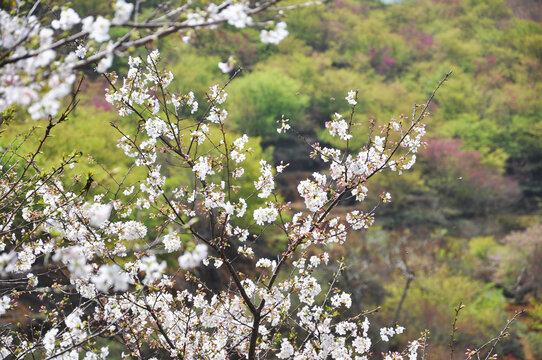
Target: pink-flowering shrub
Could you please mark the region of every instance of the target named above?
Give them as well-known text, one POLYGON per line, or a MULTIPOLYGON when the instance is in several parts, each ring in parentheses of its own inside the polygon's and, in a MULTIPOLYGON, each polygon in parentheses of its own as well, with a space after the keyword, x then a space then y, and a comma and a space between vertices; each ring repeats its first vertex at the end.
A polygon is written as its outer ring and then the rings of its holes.
POLYGON ((384 75, 391 75, 394 71, 397 64, 395 58, 391 57, 391 49, 386 47, 382 48, 376 48, 371 46, 369 50, 368 55, 370 59, 370 64, 379 74, 384 75))
POLYGON ((461 141, 457 139, 446 139, 435 138, 428 140, 428 148, 421 153, 421 157, 426 165, 425 170, 427 175, 426 180, 429 187, 435 190, 445 206, 451 206, 461 213, 468 215, 481 215, 503 211, 511 206, 521 198, 521 191, 516 181, 483 163, 480 153, 475 151, 466 151, 461 149, 461 141))

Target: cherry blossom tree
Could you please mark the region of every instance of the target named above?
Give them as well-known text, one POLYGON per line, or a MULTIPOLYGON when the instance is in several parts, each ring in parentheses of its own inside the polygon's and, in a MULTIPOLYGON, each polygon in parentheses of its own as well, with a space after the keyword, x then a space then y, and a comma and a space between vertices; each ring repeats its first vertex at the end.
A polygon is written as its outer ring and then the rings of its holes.
MULTIPOLYGON (((197 102, 194 92, 175 93, 173 73, 161 67, 159 50, 149 51, 147 57, 128 57, 129 70, 123 77, 107 72, 115 55, 177 31, 188 37, 200 27, 212 28, 223 22, 239 28, 256 25, 251 16, 271 10, 278 0, 259 3, 226 2, 197 9, 187 5, 176 8, 162 7, 142 20, 139 6, 120 0, 114 4, 115 17, 83 17, 70 8, 61 9, 57 18, 47 25, 38 17, 39 3, 25 13, 0 11, 2 30, 0 69, 0 105, 4 125, 15 105, 25 107, 32 119, 49 118, 45 132, 30 158, 19 154, 21 141, 15 140, 0 158, 0 317, 21 310, 28 314, 27 324, 0 327, 0 358, 106 359, 112 343, 121 344, 123 357, 193 359, 370 359, 415 359, 425 339, 413 339, 403 351, 377 354, 374 346, 404 332, 396 323, 369 333, 371 310, 346 319, 339 314, 352 304, 351 296, 334 285, 344 266, 341 262, 331 284, 322 284, 314 272, 332 261, 329 250, 333 246, 344 246, 348 233, 372 227, 377 207, 393 198, 385 191, 370 212, 354 210, 341 217, 332 212, 348 196, 363 203, 369 191, 368 184, 380 172, 402 173, 412 167, 423 142, 428 107, 446 75, 424 105, 416 105, 412 114, 380 125, 369 123, 369 135, 364 147, 354 149, 350 143, 352 128, 363 125, 356 119, 357 91, 349 91, 344 100, 352 107, 348 118, 336 113, 326 124, 329 133, 342 141, 342 146, 335 148, 307 142, 307 156, 321 159, 327 168, 300 182, 297 188, 305 207, 296 213, 281 198, 274 181, 289 164, 275 165, 254 157, 248 136, 227 131, 227 86, 236 74, 227 63, 220 66, 233 74, 227 84, 210 86, 204 105, 197 102), (117 145, 133 163, 130 169, 143 168, 146 178, 132 182, 127 174, 114 180, 115 186, 88 198, 88 185, 78 191, 82 179, 68 180, 64 174, 79 158, 77 152, 63 158, 54 170, 44 171, 35 161, 55 127, 67 120, 77 104, 77 70, 94 63, 111 85, 105 99, 133 126, 112 125, 119 138, 117 145), (257 256, 254 247, 275 232, 285 238, 283 248, 269 258, 257 256), (203 269, 220 269, 225 279, 218 290, 201 277, 203 269), (186 173, 189 180, 179 183, 167 176, 164 163, 186 173), (259 163, 259 177, 246 179, 245 163, 259 163), (114 40, 109 29, 119 25, 129 30, 114 40), (61 100, 71 94, 72 99, 61 113, 61 100)), ((262 29, 260 39, 275 44, 287 35, 286 24, 279 21, 273 29, 262 29)), ((281 118, 277 131, 296 134, 286 119, 281 118)))

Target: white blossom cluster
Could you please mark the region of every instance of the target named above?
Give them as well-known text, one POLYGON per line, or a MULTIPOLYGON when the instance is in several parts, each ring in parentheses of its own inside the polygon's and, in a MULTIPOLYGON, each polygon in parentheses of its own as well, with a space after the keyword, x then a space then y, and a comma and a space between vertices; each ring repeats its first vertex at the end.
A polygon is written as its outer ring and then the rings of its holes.
MULTIPOLYGON (((76 80, 76 68, 96 63, 96 72, 104 73, 112 66, 115 53, 119 53, 133 45, 142 45, 129 37, 114 37, 111 29, 116 26, 132 27, 137 25, 141 28, 158 29, 146 36, 150 39, 170 33, 171 29, 162 29, 153 22, 133 24, 129 21, 134 18, 135 3, 124 0, 116 0, 113 5, 114 13, 112 19, 102 15, 84 17, 69 7, 62 8, 56 18, 45 25, 32 11, 26 16, 13 15, 8 11, 0 10, 0 50, 4 55, 0 61, 0 113, 13 105, 26 106, 32 119, 40 119, 59 114, 61 99, 69 95, 76 80)), ((185 39, 190 39, 191 29, 203 27, 212 29, 222 22, 238 28, 244 28, 255 24, 250 14, 262 10, 251 8, 248 1, 226 1, 222 3, 210 3, 201 8, 194 9, 184 6, 166 15, 176 14, 178 20, 174 21, 172 26, 184 35, 185 39)), ((288 35, 285 23, 280 22, 275 30, 262 30, 262 41, 276 44, 288 35)), ((212 112, 217 119, 221 119, 225 115, 212 112)))
POLYGON ((342 115, 335 113, 333 116, 333 120, 325 123, 325 125, 329 132, 333 137, 338 135, 341 140, 348 140, 353 136, 348 133, 349 127, 348 123, 342 118, 342 115))
POLYGON ((272 171, 272 166, 262 159, 260 162, 261 170, 261 175, 258 179, 254 184, 257 190, 259 190, 258 197, 263 198, 268 198, 271 194, 275 187, 275 183, 274 178, 272 171))
POLYGON ((280 22, 276 24, 276 28, 271 30, 262 30, 260 34, 260 40, 264 43, 278 44, 287 37, 289 33, 286 29, 287 25, 285 22, 280 22))
MULTIPOLYGON (((22 276, 29 287, 37 285, 41 273, 32 281, 36 268, 42 264, 63 275, 54 285, 79 297, 81 305, 62 313, 54 312, 47 328, 32 344, 5 338, 0 344, 0 356, 15 350, 28 355, 41 353, 67 359, 78 358, 84 346, 86 359, 102 359, 108 356, 108 348, 91 348, 94 334, 110 337, 120 336, 130 357, 143 358, 142 348, 157 349, 173 358, 200 359, 230 359, 234 353, 250 358, 311 359, 370 359, 378 340, 387 341, 405 329, 398 326, 379 329, 380 340, 369 337, 369 319, 342 316, 352 305, 352 295, 318 279, 315 274, 330 264, 329 246, 341 246, 348 241, 349 230, 368 229, 374 222, 373 213, 354 210, 340 216, 331 211, 344 197, 351 196, 362 202, 368 195, 367 181, 385 169, 400 172, 411 167, 425 131, 424 125, 416 120, 406 125, 394 120, 387 124, 360 149, 351 149, 348 140, 353 126, 337 115, 328 129, 346 144, 341 149, 312 145, 313 156, 319 156, 327 167, 299 183, 297 188, 303 201, 302 209, 291 216, 290 205, 275 195, 275 179, 287 165, 279 164, 275 175, 272 164, 263 159, 254 159, 247 135, 232 136, 224 128, 226 110, 218 107, 226 103, 227 95, 224 87, 212 85, 207 95, 210 113, 195 117, 198 107, 194 93, 179 94, 172 91, 173 74, 160 69, 160 54, 156 49, 145 58, 129 58, 129 72, 122 80, 110 78, 115 87, 105 95, 121 116, 137 117, 133 131, 122 130, 118 145, 133 166, 144 173, 143 178, 132 183, 118 183, 118 190, 99 192, 90 203, 74 190, 63 186, 60 175, 52 181, 41 180, 20 192, 25 204, 14 212, 24 220, 24 235, 13 220, 0 218, 0 229, 14 234, 0 250, 0 276, 22 276), (274 258, 259 258, 252 244, 277 230, 284 234, 285 243, 274 258), (218 289, 211 288, 199 275, 203 269, 227 274, 230 283, 218 289), (240 182, 246 163, 260 164, 258 178, 240 182), (186 172, 190 181, 180 184, 170 175, 171 168, 186 172), (284 336, 286 334, 309 334, 306 339, 284 336), (171 266, 171 257, 178 262, 171 266), (164 164, 176 164, 168 169, 164 164)), ((239 3, 227 6, 233 25, 241 27, 249 24, 243 5, 239 3)), ((420 343, 414 340, 403 353, 390 352, 382 354, 383 359, 416 359, 420 343)), ((0 299, 0 316, 18 305, 7 295, 0 299)), ((66 14, 58 28, 75 21, 73 14, 66 14)), ((351 92, 346 99, 354 106, 356 92, 351 92)), ((391 201, 391 195, 383 191, 381 202, 391 201)), ((8 196, 9 189, 0 188, 0 196, 8 196)))
POLYGON ((218 63, 218 67, 221 71, 222 73, 227 74, 233 71, 234 69, 235 63, 235 59, 233 56, 229 56, 226 62, 220 62, 218 63))
POLYGON ((178 258, 179 266, 183 269, 191 269, 196 267, 203 261, 207 258, 208 254, 208 249, 206 245, 202 244, 198 244, 193 251, 184 253, 178 258))
POLYGON ((276 208, 272 206, 270 206, 263 208, 261 207, 255 210, 254 209, 253 215, 255 222, 259 225, 263 225, 266 223, 272 223, 276 220, 278 216, 278 212, 276 208))
MULTIPOLYGON (((63 8, 60 13, 59 18, 54 20, 47 26, 42 25, 38 18, 32 15, 24 17, 14 16, 4 10, 0 10, 0 20, 1 26, 0 49, 9 54, 0 68, 0 112, 13 105, 21 105, 27 107, 30 115, 34 120, 50 116, 54 116, 59 112, 61 99, 70 94, 77 75, 74 69, 81 59, 85 57, 89 48, 100 51, 99 45, 110 39, 110 31, 111 21, 102 16, 82 18, 77 12, 70 8, 63 8), (58 45, 67 30, 78 32, 80 38, 87 35, 90 40, 94 42, 85 45, 80 44, 76 51, 71 51, 66 55, 62 55, 57 51, 58 45)), ((133 8, 133 4, 129 4, 122 0, 118 0, 115 6, 116 10, 115 18, 118 25, 128 21, 133 8)), ((98 71, 103 72, 112 64, 112 52, 102 60, 98 66, 98 71)))
POLYGON ((298 191, 303 199, 305 200, 305 204, 308 210, 315 212, 324 206, 328 201, 328 197, 326 189, 326 176, 318 173, 314 173, 313 176, 317 181, 313 181, 309 179, 301 181, 298 186, 298 191))

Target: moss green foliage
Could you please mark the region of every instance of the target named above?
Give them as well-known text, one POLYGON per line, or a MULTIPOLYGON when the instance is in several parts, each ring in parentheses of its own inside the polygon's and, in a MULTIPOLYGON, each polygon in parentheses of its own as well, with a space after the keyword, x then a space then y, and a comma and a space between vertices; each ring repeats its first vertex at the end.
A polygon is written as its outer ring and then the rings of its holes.
POLYGON ((536 359, 542 357, 542 303, 532 302, 527 311, 527 315, 528 319, 525 321, 527 326, 526 332, 524 336, 529 343, 531 348, 532 354, 536 359))
MULTIPOLYGON (((250 136, 262 136, 268 139, 278 136, 276 129, 278 120, 280 120, 282 115, 299 121, 302 117, 308 103, 308 96, 299 94, 300 83, 277 70, 273 70, 251 73, 234 82, 230 89, 231 98, 230 107, 231 119, 234 123, 237 131, 246 133, 250 136)), ((293 125, 296 125, 294 120, 293 125)))
MULTIPOLYGON (((437 358, 444 358, 449 351, 447 344, 455 314, 453 310, 461 301, 465 307, 460 312, 457 324, 458 331, 456 337, 459 349, 467 347, 471 344, 483 343, 488 334, 497 334, 505 322, 507 317, 505 310, 506 301, 501 292, 495 289, 493 285, 474 280, 466 276, 452 273, 448 268, 444 267, 434 273, 414 280, 406 296, 398 321, 402 324, 408 324, 407 333, 409 338, 417 338, 420 329, 426 329, 430 331, 433 347, 432 354, 437 358), (484 333, 479 332, 483 327, 484 333)), ((395 311, 403 290, 404 282, 398 281, 388 286, 389 296, 383 306, 385 311, 395 311)))

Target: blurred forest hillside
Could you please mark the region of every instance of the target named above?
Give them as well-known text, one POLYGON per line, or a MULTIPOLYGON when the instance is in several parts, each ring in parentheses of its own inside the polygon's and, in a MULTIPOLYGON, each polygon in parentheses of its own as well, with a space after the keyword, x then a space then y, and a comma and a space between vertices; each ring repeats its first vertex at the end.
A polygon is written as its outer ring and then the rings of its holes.
MULTIPOLYGON (((178 91, 192 90, 201 96, 213 83, 225 83, 233 73, 223 74, 217 64, 232 58, 235 66, 243 69, 228 86, 229 131, 255 137, 252 148, 277 161, 291 164, 280 178, 282 196, 297 205, 297 183, 322 166, 318 161, 306 162, 306 155, 310 152, 304 141, 292 133, 277 134, 278 121, 284 115, 303 138, 323 144, 334 142, 324 128, 335 112, 348 116, 350 109, 344 98, 348 89, 360 90, 355 122, 375 121, 378 125, 412 112, 413 106, 424 102, 442 76, 452 69, 452 78, 439 90, 431 110, 428 147, 418 155, 418 164, 401 178, 382 175, 375 181, 391 191, 393 202, 378 209, 377 226, 369 232, 351 233, 348 253, 337 253, 349 267, 340 283, 353 292, 352 314, 380 305, 376 321, 387 325, 394 320, 408 328, 404 339, 413 339, 428 328, 431 360, 449 357, 449 337, 455 309, 460 301, 466 306, 458 318, 457 349, 472 348, 497 335, 516 310, 527 308, 526 314, 515 324, 511 337, 500 345, 505 359, 542 359, 542 22, 542 2, 535 0, 415 0, 409 1, 335 0, 283 12, 289 36, 278 45, 260 43, 258 30, 224 27, 215 31, 197 30, 185 44, 180 37, 169 37, 158 44, 166 64, 175 76, 178 91)), ((105 81, 89 69, 80 105, 72 118, 60 128, 43 153, 52 162, 73 151, 82 151, 84 161, 72 172, 91 172, 98 186, 107 186, 109 179, 103 167, 115 174, 123 174, 130 165, 115 145, 119 137, 107 123, 122 121, 104 100, 105 81)), ((101 0, 75 0, 72 6, 90 14, 111 11, 101 0)), ((8 130, 13 134, 25 132, 37 123, 20 119, 8 130)), ((362 146, 367 138, 366 127, 359 127, 352 140, 353 146, 362 146)), ((114 70, 123 75, 128 69, 123 59, 114 62, 114 70)), ((259 248, 264 254, 281 240, 278 236, 259 248)), ((355 204, 345 199, 341 207, 345 212, 355 204)))

